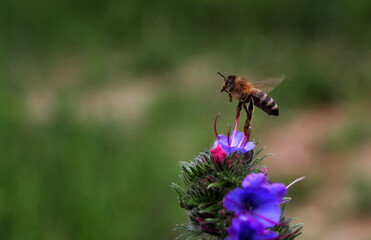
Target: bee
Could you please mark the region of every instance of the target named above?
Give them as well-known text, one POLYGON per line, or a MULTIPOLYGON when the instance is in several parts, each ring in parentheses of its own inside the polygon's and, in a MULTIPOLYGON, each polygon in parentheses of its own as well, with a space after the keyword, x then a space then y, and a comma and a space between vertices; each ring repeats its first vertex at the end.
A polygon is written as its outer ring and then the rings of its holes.
POLYGON ((218 74, 224 78, 224 83, 221 92, 227 92, 229 95, 229 102, 232 102, 232 98, 236 98, 239 102, 237 108, 237 112, 236 119, 238 120, 241 109, 243 106, 247 114, 247 119, 244 128, 244 132, 247 139, 250 132, 251 126, 250 122, 252 118, 253 105, 254 105, 261 109, 269 115, 278 116, 279 114, 279 109, 277 104, 267 93, 271 91, 278 85, 281 83, 285 76, 277 78, 269 78, 256 82, 250 82, 243 78, 235 75, 231 75, 225 76, 218 72, 218 74), (248 102, 249 104, 249 108, 245 107, 248 102))

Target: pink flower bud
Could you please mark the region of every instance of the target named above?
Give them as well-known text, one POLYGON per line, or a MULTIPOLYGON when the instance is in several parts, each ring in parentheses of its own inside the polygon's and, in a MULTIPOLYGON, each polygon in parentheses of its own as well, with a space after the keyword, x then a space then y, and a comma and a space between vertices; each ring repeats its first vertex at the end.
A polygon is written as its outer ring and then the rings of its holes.
POLYGON ((212 155, 214 159, 214 163, 217 164, 224 164, 224 161, 227 156, 227 154, 222 148, 219 144, 215 147, 216 148, 211 149, 211 155, 212 155))

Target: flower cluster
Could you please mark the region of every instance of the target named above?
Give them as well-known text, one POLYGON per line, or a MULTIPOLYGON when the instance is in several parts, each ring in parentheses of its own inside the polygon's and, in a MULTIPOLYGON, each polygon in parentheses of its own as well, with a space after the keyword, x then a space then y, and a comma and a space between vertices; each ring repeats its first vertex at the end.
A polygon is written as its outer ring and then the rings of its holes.
POLYGON ((281 210, 279 206, 287 192, 285 185, 280 183, 268 184, 264 173, 251 173, 242 181, 242 188, 236 188, 225 196, 223 203, 225 208, 234 213, 234 218, 231 226, 228 230, 229 235, 231 240, 246 239, 264 239, 275 238, 279 234, 267 229, 279 224, 281 217, 281 210))
POLYGON ((267 171, 265 167, 258 164, 268 155, 258 156, 262 149, 254 151, 256 147, 255 143, 249 141, 249 132, 247 135, 237 130, 238 118, 233 132, 229 129, 227 136, 217 134, 216 125, 219 114, 214 123, 214 129, 217 140, 213 144, 209 152, 201 153, 191 162, 181 162, 181 175, 182 185, 173 183, 173 187, 178 194, 180 206, 187 211, 190 225, 179 225, 177 229, 185 231, 181 236, 188 236, 192 238, 198 236, 203 239, 255 240, 271 240, 275 239, 286 240, 292 240, 301 233, 301 224, 290 226, 291 219, 286 220, 283 216, 283 209, 288 200, 285 196, 290 185, 286 186, 281 183, 272 183, 267 180, 267 171))

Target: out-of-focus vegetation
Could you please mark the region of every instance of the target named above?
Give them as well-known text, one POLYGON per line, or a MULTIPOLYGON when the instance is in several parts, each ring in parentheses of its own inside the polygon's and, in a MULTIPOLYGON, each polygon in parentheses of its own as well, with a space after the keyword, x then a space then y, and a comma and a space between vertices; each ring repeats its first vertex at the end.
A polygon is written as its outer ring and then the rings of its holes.
MULTIPOLYGON (((370 219, 367 189, 370 179, 359 182, 345 180, 351 176, 341 166, 357 175, 358 170, 370 155, 366 150, 370 143, 371 37, 371 2, 367 0, 311 1, 149 1, 145 0, 131 1, 14 1, 6 0, 1 3, 0 20, 0 239, 172 239, 178 234, 171 231, 175 224, 187 220, 180 208, 169 183, 178 179, 178 162, 188 160, 211 145, 214 137, 212 126, 214 118, 220 110, 223 114, 218 125, 219 131, 226 130, 226 124, 233 121, 235 104, 228 103, 226 94, 220 94, 221 80, 216 71, 232 73, 250 78, 286 74, 286 80, 271 94, 280 105, 281 118, 271 118, 256 109, 254 119, 254 137, 259 139, 301 115, 324 106, 333 106, 348 120, 343 123, 337 117, 329 126, 340 122, 341 127, 321 137, 314 151, 338 160, 314 162, 321 165, 311 172, 298 168, 290 174, 283 176, 273 168, 272 173, 286 183, 304 172, 308 179, 305 186, 291 193, 298 196, 298 202, 292 204, 294 209, 304 209, 304 205, 311 201, 313 191, 327 183, 329 174, 335 178, 345 176, 337 183, 351 186, 350 199, 355 198, 348 210, 330 223, 339 222, 340 217, 357 218, 357 212, 364 212, 370 219)), ((324 228, 312 227, 308 221, 302 239, 318 239, 318 234, 324 234, 324 228)), ((317 121, 328 118, 325 111, 317 121)), ((273 159, 287 165, 285 159, 273 159)))

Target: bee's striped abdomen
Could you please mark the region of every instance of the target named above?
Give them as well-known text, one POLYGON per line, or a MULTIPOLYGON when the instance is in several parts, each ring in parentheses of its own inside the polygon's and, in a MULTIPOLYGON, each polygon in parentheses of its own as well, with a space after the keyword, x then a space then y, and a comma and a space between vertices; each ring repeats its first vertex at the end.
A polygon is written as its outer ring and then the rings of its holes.
POLYGON ((256 89, 252 91, 251 95, 254 101, 254 105, 255 105, 267 113, 267 114, 277 116, 279 115, 279 111, 277 103, 270 97, 265 93, 262 91, 258 89, 256 89))

